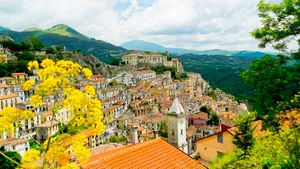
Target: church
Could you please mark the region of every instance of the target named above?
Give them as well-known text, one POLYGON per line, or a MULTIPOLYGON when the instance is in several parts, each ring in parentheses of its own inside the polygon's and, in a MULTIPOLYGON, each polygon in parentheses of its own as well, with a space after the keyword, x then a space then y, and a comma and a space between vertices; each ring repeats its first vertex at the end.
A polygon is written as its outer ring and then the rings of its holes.
POLYGON ((186 137, 186 130, 187 126, 186 121, 186 115, 184 109, 178 99, 179 98, 175 98, 170 108, 168 115, 168 142, 175 146, 187 154, 188 154, 188 145, 186 137))

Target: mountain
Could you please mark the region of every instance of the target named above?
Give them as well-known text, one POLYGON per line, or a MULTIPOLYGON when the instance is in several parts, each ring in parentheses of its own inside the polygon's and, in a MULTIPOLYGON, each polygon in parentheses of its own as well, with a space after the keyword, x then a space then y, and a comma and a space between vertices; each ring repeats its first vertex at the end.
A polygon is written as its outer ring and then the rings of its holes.
POLYGON ((143 41, 141 40, 133 40, 128 42, 127 42, 121 45, 121 47, 122 47, 129 50, 139 50, 143 51, 160 52, 164 52, 168 49, 164 47, 155 43, 143 41))
POLYGON ((116 57, 121 57, 124 52, 125 54, 126 49, 111 44, 101 40, 97 40, 93 38, 90 38, 82 34, 70 27, 66 25, 61 24, 52 27, 48 29, 44 30, 37 28, 30 28, 20 32, 16 31, 8 30, 4 30, 0 31, 0 35, 6 35, 11 37, 16 42, 20 42, 27 38, 31 36, 35 36, 39 38, 46 46, 56 45, 60 45, 64 46, 69 50, 79 50, 85 54, 91 54, 95 56, 103 62, 108 63, 116 57))
POLYGON ((8 30, 10 29, 0 26, 0 31, 7 30, 8 30))
POLYGON ((231 56, 237 52, 224 50, 217 49, 213 49, 211 50, 207 50, 195 52, 195 54, 202 55, 220 55, 227 56, 231 56))
POLYGON ((177 54, 192 53, 196 52, 198 51, 184 49, 178 48, 167 48, 158 44, 150 42, 148 42, 140 40, 134 40, 127 42, 120 46, 128 50, 138 50, 142 51, 159 52, 163 52, 168 51, 170 53, 179 53, 177 54))
POLYGON ((128 50, 138 50, 142 51, 159 52, 163 52, 168 51, 169 53, 184 54, 191 54, 206 55, 211 56, 209 55, 214 55, 233 56, 243 56, 251 58, 259 58, 263 57, 266 53, 261 52, 257 51, 230 51, 218 49, 206 50, 201 51, 199 50, 194 50, 178 48, 168 48, 158 44, 150 42, 148 42, 140 40, 133 40, 120 45, 124 48, 128 50))
POLYGON ((232 56, 245 56, 251 58, 260 58, 266 55, 267 54, 275 55, 270 53, 265 53, 257 51, 240 51, 238 52, 233 54, 232 56))

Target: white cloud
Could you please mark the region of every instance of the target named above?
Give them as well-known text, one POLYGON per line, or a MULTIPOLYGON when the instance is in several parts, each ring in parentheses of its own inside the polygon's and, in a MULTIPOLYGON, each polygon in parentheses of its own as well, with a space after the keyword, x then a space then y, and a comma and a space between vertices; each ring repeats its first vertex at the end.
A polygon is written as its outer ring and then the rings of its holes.
POLYGON ((257 50, 257 41, 250 36, 249 32, 260 26, 259 18, 257 17, 256 6, 259 0, 186 0, 158 0, 154 1, 144 0, 89 0, 87 1, 77 0, 0 0, 0 25, 6 27, 16 30, 22 30, 31 27, 39 27, 45 29, 57 24, 63 23, 68 25, 88 36, 107 41, 117 45, 120 45, 128 40, 139 39, 155 42, 170 47, 182 47, 201 50, 215 48, 235 50, 257 50), (123 5, 122 12, 118 11, 119 5, 123 5))

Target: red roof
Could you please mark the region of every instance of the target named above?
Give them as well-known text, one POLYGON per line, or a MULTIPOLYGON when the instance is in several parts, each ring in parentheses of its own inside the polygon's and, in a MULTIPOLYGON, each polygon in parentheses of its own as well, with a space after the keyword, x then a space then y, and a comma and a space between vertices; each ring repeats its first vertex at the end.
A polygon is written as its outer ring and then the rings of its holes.
POLYGON ((105 169, 109 168, 118 169, 146 168, 150 169, 160 168, 158 169, 164 168, 193 169, 205 169, 205 167, 193 159, 183 152, 162 139, 158 138, 153 140, 147 141, 133 145, 116 149, 99 155, 91 158, 88 163, 81 166, 84 169, 105 169))

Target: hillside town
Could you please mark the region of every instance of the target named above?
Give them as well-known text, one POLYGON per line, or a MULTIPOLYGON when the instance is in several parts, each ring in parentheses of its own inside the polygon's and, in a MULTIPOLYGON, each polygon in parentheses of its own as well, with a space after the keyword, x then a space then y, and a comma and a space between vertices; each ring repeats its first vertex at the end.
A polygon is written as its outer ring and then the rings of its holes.
MULTIPOLYGON (((103 121, 105 125, 105 132, 101 135, 96 135, 86 132, 86 144, 92 152, 92 159, 103 158, 107 152, 113 151, 117 152, 120 147, 131 149, 135 145, 148 147, 152 144, 166 148, 169 144, 174 146, 185 154, 177 154, 185 159, 185 155, 193 158, 197 161, 194 168, 199 168, 208 164, 218 155, 222 153, 233 151, 232 136, 231 130, 235 127, 232 119, 243 111, 248 111, 246 106, 235 101, 233 96, 225 93, 218 89, 214 90, 210 87, 209 83, 203 79, 199 73, 185 72, 179 59, 168 57, 168 52, 162 53, 147 53, 134 51, 124 55, 122 59, 126 64, 131 66, 133 70, 125 72, 113 77, 106 77, 101 74, 95 74, 88 80, 78 77, 74 87, 83 91, 86 86, 93 86, 96 91, 96 98, 100 100, 102 105, 103 121), (176 76, 172 76, 172 71, 156 72, 150 68, 161 66, 175 68, 176 76), (188 75, 183 78, 177 75, 184 74, 188 75)), ((43 142, 56 134, 63 125, 68 123, 72 114, 67 108, 59 109, 52 120, 52 109, 48 106, 55 98, 45 98, 39 107, 33 107, 29 102, 29 98, 35 93, 35 89, 39 84, 38 70, 34 70, 32 75, 22 72, 11 73, 11 77, 0 77, 0 111, 7 107, 14 107, 21 111, 30 110, 35 113, 35 117, 31 119, 20 119, 12 125, 16 126, 13 136, 8 133, 2 135, 0 144, 5 151, 15 151, 22 155, 31 148, 33 139, 43 142), (35 87, 31 90, 25 92, 23 85, 26 80, 35 80, 35 87)), ((7 63, 7 55, 12 55, 10 50, 0 45, 1 63, 7 63)), ((96 162, 91 160, 81 168, 90 168, 89 165, 96 162)), ((191 163, 196 162, 191 159, 191 163)))

